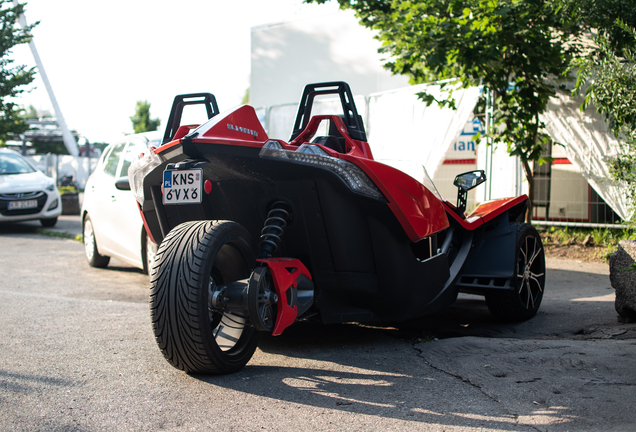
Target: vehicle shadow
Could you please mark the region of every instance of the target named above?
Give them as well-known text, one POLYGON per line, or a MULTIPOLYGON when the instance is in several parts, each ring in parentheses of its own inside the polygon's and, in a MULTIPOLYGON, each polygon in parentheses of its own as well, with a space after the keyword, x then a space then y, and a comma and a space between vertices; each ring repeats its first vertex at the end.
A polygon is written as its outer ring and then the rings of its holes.
MULTIPOLYGON (((139 274, 143 275, 143 271, 137 267, 129 266, 119 261, 114 262, 116 263, 110 264, 106 267, 98 269, 99 271, 110 272, 118 272, 134 274, 139 274)), ((113 258, 112 261, 116 261, 113 258)))
POLYGON ((430 344, 423 340, 411 339, 414 334, 411 328, 364 326, 352 324, 324 325, 313 323, 297 323, 278 337, 263 337, 254 358, 245 368, 236 374, 215 377, 196 375, 192 377, 208 384, 276 400, 318 408, 316 416, 336 411, 444 427, 469 426, 490 430, 525 430, 519 420, 519 416, 535 416, 540 410, 546 421, 563 422, 569 418, 569 408, 564 406, 550 409, 528 406, 523 407, 511 414, 496 400, 477 387, 428 364, 422 355, 430 344))
POLYGON ((7 234, 33 234, 37 233, 37 230, 42 228, 38 221, 38 224, 28 221, 26 222, 6 222, 0 223, 0 235, 7 234))
POLYGON ((545 295, 540 311, 533 319, 519 323, 499 323, 489 312, 483 297, 461 294, 456 302, 448 308, 435 314, 403 322, 326 325, 304 322, 294 324, 278 337, 262 337, 258 351, 251 362, 239 373, 220 377, 195 376, 199 381, 273 399, 327 409, 444 426, 476 426, 488 430, 519 430, 535 421, 521 422, 522 418, 540 419, 543 424, 561 423, 564 427, 580 420, 573 405, 561 404, 558 408, 514 403, 514 413, 504 408, 496 398, 478 386, 442 371, 426 361, 426 355, 434 345, 434 340, 470 336, 485 338, 540 339, 580 339, 580 328, 618 325, 612 301, 607 301, 612 292, 607 275, 564 269, 550 269, 545 295), (466 403, 477 399, 480 403, 466 403))

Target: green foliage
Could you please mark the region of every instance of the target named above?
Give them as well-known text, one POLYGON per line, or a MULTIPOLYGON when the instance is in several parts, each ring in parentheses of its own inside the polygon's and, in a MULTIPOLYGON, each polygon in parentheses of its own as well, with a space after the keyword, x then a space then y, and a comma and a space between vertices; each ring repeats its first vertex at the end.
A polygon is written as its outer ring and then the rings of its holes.
POLYGON ((636 239, 636 230, 625 226, 621 229, 603 229, 575 228, 567 227, 561 228, 551 227, 540 232, 543 241, 545 246, 554 245, 571 246, 576 244, 581 245, 586 244, 586 240, 591 240, 590 246, 596 246, 596 256, 606 261, 609 261, 610 255, 617 250, 618 243, 623 240, 632 240, 636 239))
POLYGON ((23 117, 23 110, 14 100, 25 91, 24 87, 31 83, 34 79, 35 72, 34 68, 28 68, 23 65, 13 65, 14 61, 9 57, 12 52, 12 48, 21 44, 28 43, 32 37, 30 33, 32 29, 37 23, 31 25, 24 29, 19 26, 18 21, 19 14, 23 13, 25 4, 14 6, 11 0, 0 0, 0 143, 22 133, 28 129, 23 117))
POLYGON ((246 90, 245 94, 241 102, 241 104, 248 104, 249 102, 250 89, 249 86, 246 90))
MULTIPOLYGON (((378 32, 377 37, 382 43, 381 51, 389 59, 385 65, 392 72, 409 76, 412 84, 451 80, 441 84, 447 91, 447 97, 439 100, 429 94, 420 94, 422 101, 453 107, 452 91, 456 88, 465 88, 480 84, 489 89, 494 98, 493 128, 489 132, 494 141, 505 144, 510 155, 519 156, 532 191, 532 170, 529 162, 540 161, 546 144, 546 138, 539 115, 546 110, 548 101, 566 78, 571 59, 581 50, 578 16, 555 0, 338 0, 342 8, 354 9, 362 25, 378 32)), ((483 97, 475 110, 478 115, 485 113, 486 103, 483 97)), ((305 0, 321 3, 323 0, 305 0)))
POLYGON ((78 192, 78 189, 73 186, 62 186, 58 187, 58 189, 59 194, 62 195, 68 193, 73 193, 78 192))
POLYGON ((130 119, 133 125, 134 133, 139 133, 153 131, 157 130, 160 124, 160 119, 150 119, 150 104, 146 101, 137 101, 136 106, 135 113, 130 119))
POLYGON ((42 235, 47 235, 45 236, 74 240, 79 242, 83 242, 83 237, 80 233, 75 235, 70 233, 55 231, 45 229, 37 228, 35 232, 42 235))
POLYGON ((573 12, 578 14, 578 19, 589 28, 593 29, 604 37, 608 44, 608 48, 619 56, 623 56, 623 51, 625 48, 634 47, 634 41, 629 30, 625 26, 617 25, 618 18, 629 27, 636 27, 636 8, 633 0, 559 0, 565 5, 569 7, 573 12))
POLYGON ((26 109, 23 110, 22 114, 22 118, 26 120, 36 120, 40 118, 40 116, 37 110, 33 105, 29 105, 26 109))

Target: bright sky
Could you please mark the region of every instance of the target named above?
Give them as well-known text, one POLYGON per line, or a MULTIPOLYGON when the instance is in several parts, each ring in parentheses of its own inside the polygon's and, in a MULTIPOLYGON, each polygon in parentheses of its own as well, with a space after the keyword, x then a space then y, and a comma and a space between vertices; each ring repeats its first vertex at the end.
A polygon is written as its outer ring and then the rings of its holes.
MULTIPOLYGON (((35 44, 67 125, 92 142, 108 142, 126 133, 133 133, 129 117, 134 115, 136 101, 147 100, 151 105, 151 116, 162 120, 160 131, 164 129, 174 95, 195 92, 210 92, 214 94, 222 111, 240 103, 249 85, 250 63, 250 28, 254 26, 331 13, 337 11, 337 2, 320 5, 307 5, 298 0, 182 0, 178 2, 162 0, 112 0, 99 2, 83 0, 28 0, 25 15, 28 23, 41 22, 33 31, 35 44)), ((34 91, 22 97, 20 103, 54 113, 43 83, 39 77, 33 83, 34 91)), ((16 63, 36 66, 27 44, 15 48, 13 54, 16 63)))

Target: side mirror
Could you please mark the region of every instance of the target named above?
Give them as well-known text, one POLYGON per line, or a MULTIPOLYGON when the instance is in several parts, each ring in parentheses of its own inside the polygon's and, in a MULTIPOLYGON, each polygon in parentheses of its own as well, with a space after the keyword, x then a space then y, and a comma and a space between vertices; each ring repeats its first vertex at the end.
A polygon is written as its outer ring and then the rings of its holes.
POLYGON ((485 171, 481 170, 476 170, 457 175, 453 183, 458 189, 457 206, 457 213, 463 218, 467 205, 467 192, 486 181, 485 171))
POLYGON ((129 179, 126 175, 125 177, 118 178, 115 183, 115 187, 119 190, 131 190, 129 179))
POLYGON ((461 190, 466 192, 485 182, 486 180, 485 172, 482 170, 477 170, 464 173, 457 175, 455 179, 453 184, 461 190))

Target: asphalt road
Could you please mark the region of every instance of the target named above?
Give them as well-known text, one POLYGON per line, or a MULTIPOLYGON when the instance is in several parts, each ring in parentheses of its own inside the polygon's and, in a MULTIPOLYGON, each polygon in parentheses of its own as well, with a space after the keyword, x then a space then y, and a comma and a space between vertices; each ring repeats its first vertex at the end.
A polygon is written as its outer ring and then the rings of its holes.
MULTIPOLYGON (((613 308, 614 291, 610 287, 606 265, 549 260, 548 281, 542 309, 534 319, 517 325, 504 325, 493 321, 479 297, 462 296, 454 306, 440 314, 411 322, 384 326, 295 324, 278 337, 264 337, 253 359, 240 373, 224 376, 189 375, 172 368, 157 350, 149 323, 147 275, 114 259, 106 270, 88 267, 80 242, 37 234, 35 223, 0 226, 0 430, 35 431, 204 430, 227 431, 406 431, 636 431, 636 324, 620 324, 613 308)), ((72 232, 79 229, 77 218, 63 216, 57 229, 72 232)))

